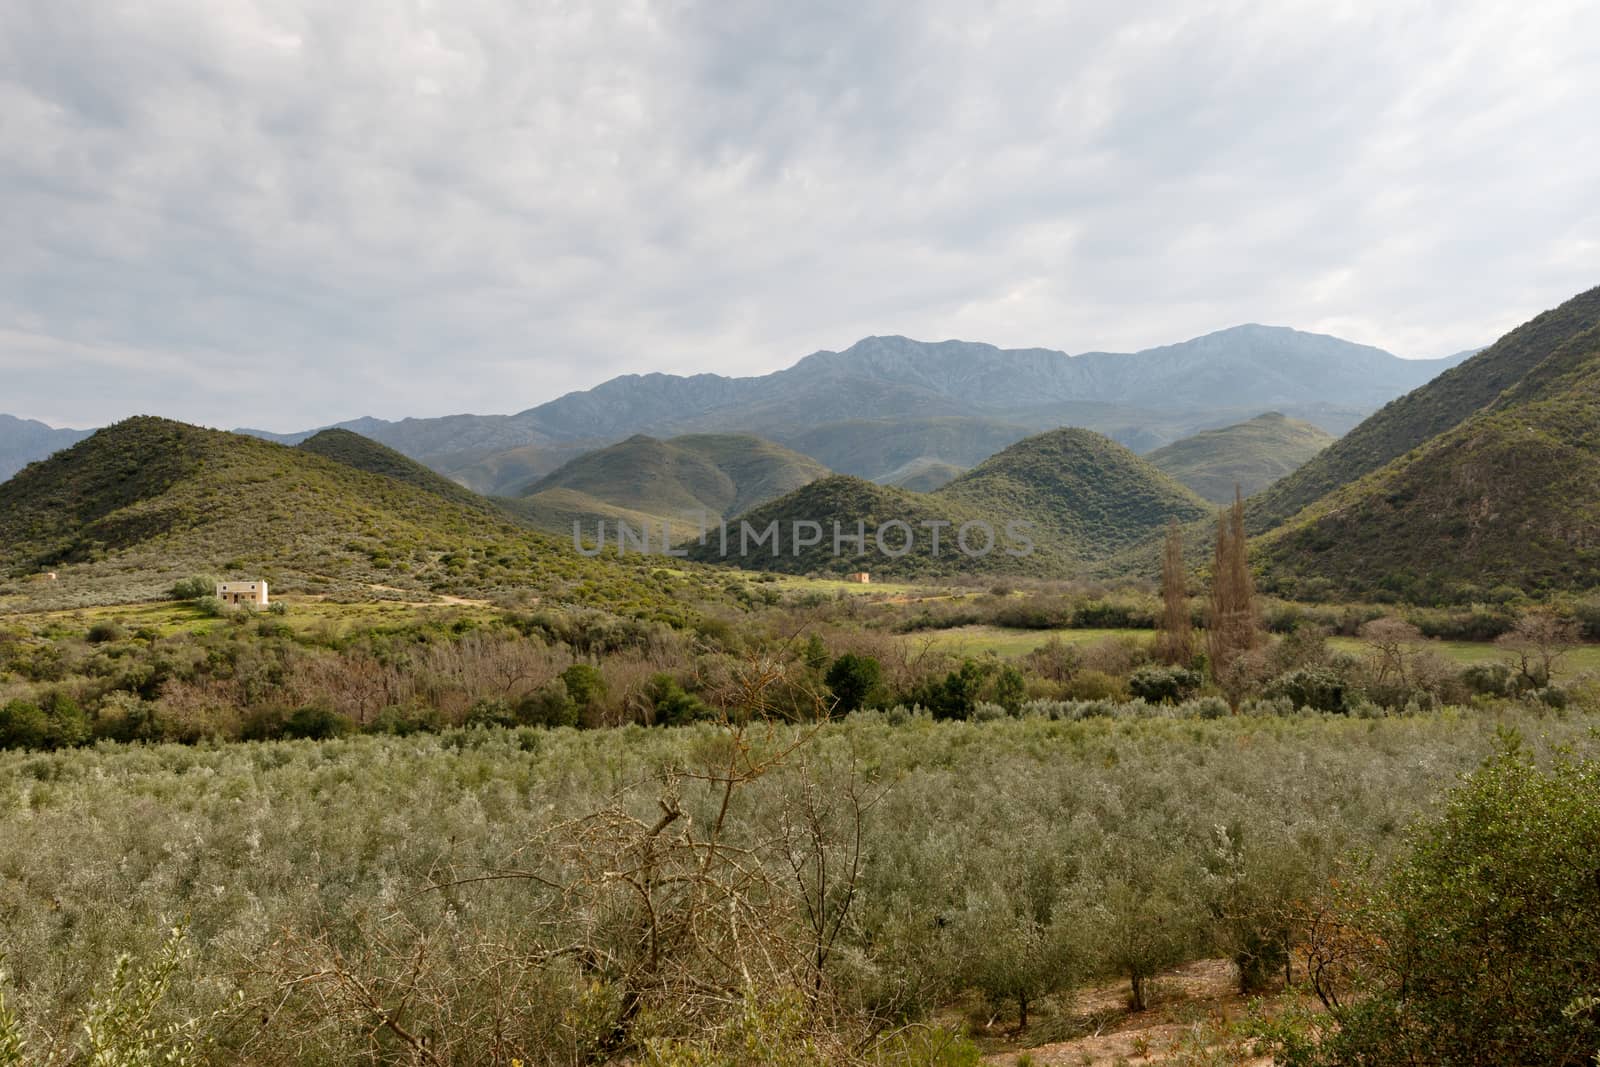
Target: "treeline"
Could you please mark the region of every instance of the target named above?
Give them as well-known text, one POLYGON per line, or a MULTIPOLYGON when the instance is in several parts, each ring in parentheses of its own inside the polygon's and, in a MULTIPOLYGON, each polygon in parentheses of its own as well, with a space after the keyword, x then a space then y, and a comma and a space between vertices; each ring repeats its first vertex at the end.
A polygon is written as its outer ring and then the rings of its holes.
POLYGON ((1429 648, 1419 626, 1384 616, 1361 625, 1359 651, 1334 648, 1325 629, 1305 620, 1283 636, 1260 632, 1219 670, 1206 630, 1197 630, 1182 656, 1172 656, 1164 630, 1072 643, 1056 635, 1018 659, 960 656, 857 619, 781 607, 741 617, 702 617, 686 628, 580 610, 442 614, 396 626, 297 629, 281 616, 232 614, 212 629, 165 634, 102 621, 75 632, 57 624, 37 633, 0 630, 0 747, 58 749, 104 740, 145 742, 337 737, 358 732, 406 735, 465 726, 608 727, 761 717, 805 722, 877 707, 953 720, 1000 715, 1065 715, 1056 705, 1076 703, 1117 710, 1089 714, 1144 714, 1128 702, 1204 716, 1220 701, 1231 711, 1282 714, 1304 711, 1374 715, 1515 697, 1559 706, 1582 694, 1585 680, 1557 677, 1582 634, 1575 622, 1551 613, 1527 612, 1501 638, 1498 660, 1464 667, 1429 648), (777 677, 754 702, 739 678, 752 657, 769 663, 777 677))
MULTIPOLYGON (((981 625, 1038 630, 1075 629, 1156 629, 1165 609, 1159 593, 1128 589, 1059 589, 1048 585, 1017 587, 1001 585, 984 594, 921 601, 909 612, 892 607, 851 609, 849 613, 907 633, 981 625)), ((1475 603, 1451 607, 1426 607, 1377 603, 1332 605, 1287 601, 1268 596, 1257 596, 1257 608, 1264 630, 1284 635, 1306 626, 1316 626, 1335 636, 1357 637, 1365 624, 1380 618, 1399 618, 1415 626, 1426 639, 1491 641, 1513 629, 1528 612, 1550 611, 1574 623, 1585 640, 1600 641, 1600 597, 1540 604, 1521 597, 1502 603, 1475 603)), ((1196 595, 1183 600, 1192 627, 1199 629, 1207 625, 1210 607, 1205 599, 1196 595)))

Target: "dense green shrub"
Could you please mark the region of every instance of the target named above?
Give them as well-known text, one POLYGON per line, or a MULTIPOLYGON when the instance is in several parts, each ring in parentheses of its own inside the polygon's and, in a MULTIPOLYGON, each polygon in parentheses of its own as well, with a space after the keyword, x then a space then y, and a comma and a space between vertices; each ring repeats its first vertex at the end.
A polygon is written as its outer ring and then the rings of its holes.
POLYGON ((878 660, 871 656, 847 652, 837 657, 827 671, 825 682, 835 698, 837 712, 848 714, 868 705, 881 685, 882 669, 878 660))
POLYGON ((354 724, 346 717, 328 708, 314 705, 300 708, 292 712, 284 722, 282 730, 283 736, 290 739, 325 740, 340 737, 353 732, 354 724))
POLYGON ((1506 697, 1515 695, 1519 688, 1520 680, 1508 663, 1501 662, 1471 664, 1462 670, 1461 677, 1463 684, 1474 694, 1495 697, 1506 697))
POLYGON ((1177 666, 1146 665, 1138 668, 1128 678, 1128 689, 1133 696, 1151 703, 1178 704, 1188 699, 1198 692, 1204 682, 1200 672, 1177 666))
POLYGON ((17 699, 0 706, 0 748, 44 749, 49 750, 74 747, 85 743, 91 738, 91 727, 87 716, 75 700, 59 690, 46 693, 41 702, 17 699))
POLYGON ((1534 696, 1541 704, 1554 709, 1565 709, 1570 702, 1570 696, 1566 688, 1556 685, 1549 685, 1535 691, 1534 696))
POLYGON ((607 687, 604 677, 596 667, 586 663, 575 663, 565 669, 560 676, 571 702, 580 713, 591 709, 604 699, 607 693, 607 687))
POLYGON ((48 721, 42 710, 36 704, 22 700, 13 700, 0 707, 0 747, 9 748, 36 749, 45 747, 44 740, 48 731, 48 721))
POLYGON ((1100 670, 1083 670, 1075 675, 1065 686, 1064 693, 1068 698, 1078 700, 1121 700, 1128 694, 1126 688, 1120 680, 1100 670))
POLYGON ((87 631, 86 638, 91 644, 105 644, 125 640, 128 636, 128 631, 124 626, 114 620, 102 620, 91 625, 87 631))
POLYGON ((1600 762, 1562 759, 1543 771, 1513 746, 1485 764, 1456 790, 1443 817, 1416 830, 1407 856, 1375 889, 1351 902, 1346 920, 1356 932, 1345 944, 1360 951, 1355 961, 1355 993, 1332 1012, 1337 1025, 1321 1028, 1321 1047, 1300 1053, 1303 1062, 1322 1064, 1586 1064, 1600 1047, 1600 1015, 1593 1000, 1600 971, 1600 762))
POLYGON ((576 726, 580 719, 580 706, 574 701, 564 680, 558 677, 518 701, 512 721, 521 725, 548 727, 576 726))
POLYGON ((994 679, 991 694, 994 703, 1005 709, 1007 713, 1015 715, 1019 710, 1026 693, 1026 680, 1021 672, 1011 663, 1001 665, 994 679))
POLYGON ((645 688, 645 695, 652 707, 655 724, 669 726, 683 725, 709 716, 710 710, 698 697, 686 691, 678 681, 669 674, 659 673, 651 678, 645 688))
POLYGON ((369 733, 405 737, 420 733, 439 732, 445 725, 439 713, 434 709, 391 705, 382 710, 363 729, 369 733))
POLYGON ((1080 629, 1153 629, 1156 622, 1156 609, 1153 601, 1134 603, 1125 601, 1093 600, 1079 604, 1073 613, 1072 624, 1080 629))
POLYGON ((1600 641, 1600 596, 1592 596, 1576 604, 1574 611, 1574 615, 1580 626, 1582 635, 1585 639, 1593 641, 1600 641))
POLYGON ((470 707, 462 724, 469 728, 510 727, 519 725, 519 713, 502 699, 484 699, 476 702, 470 707))
POLYGON ((1474 604, 1465 609, 1451 610, 1415 610, 1407 613, 1408 620, 1418 627, 1424 637, 1448 640, 1489 641, 1508 632, 1516 625, 1517 612, 1504 606, 1474 604))
POLYGON ((170 592, 171 599, 182 601, 192 601, 215 595, 218 582, 212 576, 196 575, 181 580, 174 584, 170 592))
POLYGON ((1293 706, 1328 713, 1343 713, 1349 710, 1348 702, 1351 695, 1347 681, 1339 672, 1329 667, 1302 667, 1276 676, 1268 683, 1263 693, 1270 699, 1285 698, 1292 702, 1293 706))
POLYGON ((956 671, 949 672, 943 679, 928 679, 913 687, 903 702, 927 709, 936 720, 963 720, 971 717, 992 671, 992 666, 967 658, 956 671))
MULTIPOLYGON (((1064 628, 1075 625, 1076 612, 1070 602, 1054 598, 1030 598, 1016 601, 1008 601, 995 610, 991 618, 994 625, 1011 628, 1040 630, 1064 628)), ((954 625, 967 625, 978 621, 982 618, 975 615, 969 620, 954 625)))

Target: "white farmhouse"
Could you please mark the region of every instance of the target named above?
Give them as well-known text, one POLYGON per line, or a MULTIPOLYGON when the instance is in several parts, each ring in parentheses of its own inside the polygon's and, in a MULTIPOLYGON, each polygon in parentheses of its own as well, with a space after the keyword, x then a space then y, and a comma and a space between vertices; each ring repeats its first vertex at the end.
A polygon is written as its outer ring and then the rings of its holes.
POLYGON ((269 603, 267 582, 263 581, 240 581, 236 582, 218 582, 216 589, 216 596, 225 603, 232 605, 250 604, 259 607, 267 607, 269 603))

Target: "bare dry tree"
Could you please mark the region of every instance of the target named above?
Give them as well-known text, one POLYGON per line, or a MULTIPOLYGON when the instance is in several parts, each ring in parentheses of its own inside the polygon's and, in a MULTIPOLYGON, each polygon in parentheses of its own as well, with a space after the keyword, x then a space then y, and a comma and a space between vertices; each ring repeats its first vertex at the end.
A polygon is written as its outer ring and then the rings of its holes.
MULTIPOLYGON (((799 728, 783 724, 774 713, 772 690, 794 683, 786 645, 774 653, 753 656, 741 666, 732 684, 710 695, 718 716, 717 733, 704 745, 702 766, 674 768, 660 776, 652 814, 642 816, 622 793, 597 812, 552 828, 522 854, 541 858, 539 867, 455 873, 436 882, 435 889, 455 891, 475 882, 522 878, 546 894, 548 911, 563 929, 564 939, 542 953, 576 958, 586 973, 615 991, 616 1009, 604 1052, 615 1053, 635 1043, 635 1029, 647 1016, 652 1027, 694 1032, 735 1013, 754 989, 815 988, 816 936, 800 939, 802 899, 784 883, 770 857, 776 842, 732 835, 730 817, 743 791, 781 766, 807 745, 827 718, 828 705, 818 692, 811 723, 799 728)), ((835 902, 839 897, 823 871, 822 964, 844 918, 835 902)), ((819 824, 814 847, 831 856, 819 824)), ((854 839, 852 866, 859 863, 859 838, 854 839)), ((816 801, 811 813, 821 819, 824 808, 816 801)))
POLYGON ((867 815, 887 792, 886 788, 866 797, 854 753, 842 786, 830 791, 818 780, 817 771, 803 754, 799 761, 797 784, 778 807, 780 857, 790 875, 804 930, 812 972, 810 995, 813 1008, 819 1007, 824 994, 828 964, 854 904, 861 871, 863 837, 867 815))
POLYGON ((1219 514, 1213 564, 1209 623, 1207 633, 1208 654, 1214 678, 1223 688, 1236 711, 1246 686, 1241 680, 1252 672, 1245 669, 1249 662, 1245 657, 1260 646, 1261 636, 1248 560, 1248 547, 1241 491, 1237 486, 1234 505, 1219 514))
POLYGON ((1161 581, 1163 608, 1158 645, 1158 655, 1165 663, 1182 666, 1190 664, 1194 657, 1194 639, 1187 598, 1187 579, 1181 530, 1176 518, 1169 518, 1164 546, 1161 581))
POLYGON ((1365 623, 1358 632, 1368 646, 1374 685, 1403 687, 1409 684, 1412 676, 1411 665, 1416 653, 1416 647, 1422 639, 1422 632, 1414 625, 1396 617, 1383 617, 1365 623))
POLYGON ((1518 673, 1523 688, 1538 689, 1547 686, 1553 681, 1563 659, 1580 645, 1578 623, 1547 610, 1525 613, 1508 632, 1497 639, 1496 644, 1510 653, 1510 664, 1518 673))

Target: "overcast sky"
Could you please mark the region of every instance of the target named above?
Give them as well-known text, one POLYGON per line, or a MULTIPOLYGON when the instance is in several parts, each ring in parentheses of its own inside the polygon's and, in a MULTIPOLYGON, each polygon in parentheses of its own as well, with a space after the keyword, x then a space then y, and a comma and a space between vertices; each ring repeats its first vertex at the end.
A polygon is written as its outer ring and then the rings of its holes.
POLYGON ((1015 3, 968 0, 653 3, 636 0, 5 0, 0 26, 0 411, 82 427, 145 411, 216 425, 295 429, 352 417, 515 411, 627 371, 762 373, 872 333, 1083 350, 1147 348, 1248 321, 1295 326, 1426 357, 1477 345, 1600 280, 1600 7, 1591 3, 1192 3, 1015 3))

